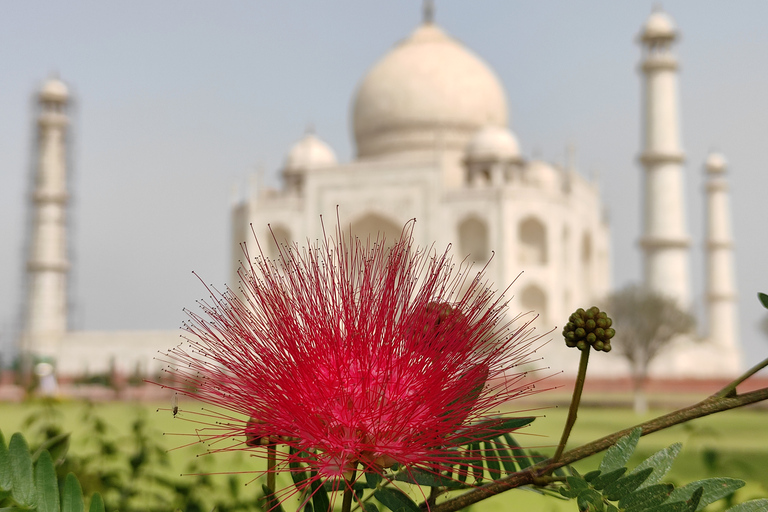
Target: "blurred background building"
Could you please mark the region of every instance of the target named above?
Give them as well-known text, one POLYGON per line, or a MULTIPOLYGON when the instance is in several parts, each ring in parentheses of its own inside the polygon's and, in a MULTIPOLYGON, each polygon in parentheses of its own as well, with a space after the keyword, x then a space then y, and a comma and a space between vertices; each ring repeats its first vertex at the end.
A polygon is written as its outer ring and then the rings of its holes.
MULTIPOLYGON (((535 325, 544 331, 578 307, 599 302, 611 291, 611 236, 597 180, 579 174, 570 161, 558 163, 525 157, 509 120, 506 91, 492 69, 482 59, 435 24, 429 3, 421 25, 374 64, 360 82, 352 102, 351 120, 356 152, 351 162, 339 162, 333 149, 311 128, 288 150, 281 171, 282 187, 270 189, 256 178, 249 189, 236 196, 232 207, 231 266, 232 283, 242 255, 239 243, 250 238, 252 224, 268 256, 275 256, 278 243, 319 239, 322 235, 319 214, 335 222, 337 205, 342 224, 361 237, 395 239, 408 219, 417 219, 414 235, 417 245, 453 246, 457 261, 467 257, 476 272, 490 259, 485 275, 491 283, 514 283, 510 311, 533 311, 541 316, 535 325)), ((35 177, 30 203, 24 328, 20 343, 22 353, 54 362, 60 375, 107 371, 151 373, 157 371, 156 353, 179 342, 179 331, 76 331, 67 326, 67 278, 70 268, 67 249, 67 115, 70 98, 67 86, 56 77, 45 82, 39 94, 35 177)), ((644 190, 625 190, 643 196, 643 233, 638 245, 643 254, 643 281, 649 287, 677 299, 685 308, 692 304, 690 265, 691 240, 687 229, 677 85, 677 61, 672 48, 678 33, 669 15, 657 9, 643 25, 638 40, 643 52, 639 71, 643 85, 643 144, 638 158, 644 170, 644 190)), ((680 377, 731 375, 739 370, 740 360, 725 159, 714 153, 707 161, 707 288, 705 300, 712 323, 711 338, 703 343, 682 342, 672 354, 655 364, 653 374, 680 377)), ((548 367, 576 371, 565 359, 572 357, 555 332, 541 354, 548 367)), ((613 354, 594 363, 594 372, 607 376, 625 376, 628 367, 613 354)))

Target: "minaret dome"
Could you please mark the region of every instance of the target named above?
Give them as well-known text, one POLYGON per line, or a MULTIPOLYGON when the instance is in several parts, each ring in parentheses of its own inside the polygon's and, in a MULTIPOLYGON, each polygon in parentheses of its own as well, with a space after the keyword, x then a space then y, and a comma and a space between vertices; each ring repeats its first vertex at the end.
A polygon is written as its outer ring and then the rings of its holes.
POLYGON ((721 153, 714 152, 709 154, 705 162, 705 169, 707 173, 711 175, 722 174, 726 172, 727 168, 727 162, 725 158, 721 153))
POLYGON ((662 40, 673 41, 677 36, 677 31, 674 23, 667 13, 659 9, 655 9, 649 17, 643 26, 640 35, 641 42, 648 42, 662 40))
POLYGON ((69 99, 69 89, 59 78, 51 78, 45 81, 39 93, 39 97, 42 102, 49 102, 66 103, 69 99))

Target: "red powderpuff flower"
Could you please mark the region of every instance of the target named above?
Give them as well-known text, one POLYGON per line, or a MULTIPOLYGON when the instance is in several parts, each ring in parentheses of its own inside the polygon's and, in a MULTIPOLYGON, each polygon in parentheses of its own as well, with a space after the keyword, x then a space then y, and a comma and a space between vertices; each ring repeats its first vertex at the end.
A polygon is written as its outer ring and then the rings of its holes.
POLYGON ((443 254, 413 246, 411 221, 393 247, 382 243, 366 244, 356 238, 345 238, 340 231, 313 248, 282 247, 276 260, 246 257, 248 262, 239 272, 241 291, 211 292, 211 302, 201 302, 202 315, 189 313, 187 344, 168 351, 175 390, 230 411, 201 435, 208 440, 235 438, 237 445, 225 449, 284 443, 292 449, 282 453, 279 467, 297 470, 297 462, 309 466, 318 479, 344 475, 356 469, 379 472, 395 464, 435 469, 456 460, 456 445, 467 443, 467 438, 484 439, 499 434, 487 420, 508 399, 534 391, 518 367, 530 361, 536 340, 527 321, 507 318, 503 295, 497 296, 482 280, 482 273, 469 277, 467 264, 454 265, 447 249, 443 254))

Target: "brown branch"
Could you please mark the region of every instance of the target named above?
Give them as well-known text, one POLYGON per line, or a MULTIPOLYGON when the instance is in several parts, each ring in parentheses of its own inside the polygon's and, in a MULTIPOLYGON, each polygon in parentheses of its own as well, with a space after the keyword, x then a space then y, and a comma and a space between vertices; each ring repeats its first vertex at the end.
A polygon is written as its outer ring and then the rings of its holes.
POLYGON ((453 512, 510 489, 535 483, 540 476, 548 474, 558 468, 575 462, 602 451, 613 445, 622 437, 630 433, 633 428, 641 427, 642 431, 641 436, 701 417, 759 402, 768 399, 768 387, 735 396, 719 396, 715 394, 696 404, 609 435, 563 454, 557 462, 549 459, 531 467, 480 487, 433 507, 430 512, 453 512))

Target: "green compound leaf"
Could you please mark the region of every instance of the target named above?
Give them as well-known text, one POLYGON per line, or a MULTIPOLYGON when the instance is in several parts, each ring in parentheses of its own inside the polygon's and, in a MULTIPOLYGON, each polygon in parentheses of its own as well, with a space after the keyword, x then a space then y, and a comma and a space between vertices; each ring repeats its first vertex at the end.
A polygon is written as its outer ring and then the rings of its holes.
POLYGON ((362 504, 361 502, 361 507, 364 512, 379 512, 379 511, 378 507, 374 504, 370 502, 363 502, 362 504))
POLYGON ((92 496, 90 505, 89 512, 105 512, 105 508, 103 500, 100 494, 97 492, 92 496))
POLYGON ((318 511, 328 511, 330 508, 330 503, 328 495, 321 481, 317 477, 317 473, 313 471, 309 477, 313 479, 311 486, 313 508, 318 511))
POLYGON ((662 504, 667 501, 674 488, 673 484, 657 484, 642 488, 626 496, 619 501, 619 507, 626 512, 638 512, 651 511, 662 504))
POLYGON ((483 458, 485 462, 485 466, 492 481, 501 477, 501 459, 492 441, 486 441, 482 443, 484 449, 483 458))
POLYGON ((764 293, 758 292, 758 297, 760 301, 764 308, 768 309, 768 296, 764 293))
POLYGON ((603 512, 605 508, 601 495, 599 492, 592 489, 586 489, 579 494, 577 498, 577 505, 580 512, 603 512))
MULTIPOLYGON (((342 478, 334 478, 326 480, 323 484, 323 489, 328 492, 343 491, 347 488, 347 485, 342 478)), ((352 484, 352 488, 354 492, 363 491, 369 488, 366 482, 360 481, 362 480, 358 480, 352 484)))
MULTIPOLYGON (((303 488, 303 486, 308 477, 304 467, 299 461, 292 457, 290 457, 289 467, 292 480, 297 489, 303 488)), ((291 445, 289 449, 289 455, 295 455, 299 451, 291 445)), ((309 458, 309 456, 306 452, 302 452, 298 455, 302 458, 309 458)))
POLYGON ((273 490, 268 486, 262 483, 262 490, 265 496, 265 497, 270 496, 272 497, 266 501, 268 505, 270 502, 274 504, 268 510, 275 512, 285 512, 281 504, 277 499, 273 490))
POLYGON ((516 472, 515 461, 512 454, 502 442, 496 441, 492 441, 494 447, 500 461, 506 473, 509 474, 516 472))
POLYGON ((602 490, 622 477, 627 470, 626 466, 621 468, 607 473, 602 473, 598 476, 594 477, 591 482, 593 487, 598 490, 602 490))
POLYGON ((379 485, 382 480, 382 475, 377 472, 366 472, 365 475, 367 486, 372 489, 374 489, 379 485))
POLYGON ((471 468, 473 476, 477 484, 483 480, 484 472, 483 458, 479 442, 476 443, 472 443, 470 449, 470 457, 466 461, 471 468))
POLYGON ((459 482, 463 484, 465 483, 467 479, 468 467, 460 463, 456 466, 455 471, 459 481, 459 482))
POLYGON ((677 501, 659 506, 651 512, 693 512, 696 510, 704 490, 700 487, 695 490, 691 498, 686 501, 677 501))
MULTIPOLYGON (((464 484, 444 475, 420 469, 413 469, 399 472, 394 477, 395 480, 428 487, 443 487, 455 489, 466 487, 464 484)), ((382 479, 379 475, 379 481, 382 479)))
POLYGON ((702 507, 706 505, 701 505, 701 500, 704 493, 704 487, 699 487, 701 488, 696 489, 690 499, 685 502, 689 507, 689 511, 692 512, 696 511, 700 507, 704 508, 702 507))
POLYGON ((606 498, 612 501, 620 500, 636 490, 649 476, 652 472, 654 468, 648 468, 644 470, 625 476, 606 486, 604 490, 604 494, 606 498))
POLYGON ((643 484, 639 488, 650 486, 659 482, 666 476, 682 447, 682 443, 676 443, 666 448, 661 450, 652 455, 635 468, 630 474, 638 472, 648 468, 653 468, 653 472, 643 484))
POLYGON ((33 466, 30 452, 26 441, 20 433, 15 433, 11 438, 8 449, 11 466, 12 495, 14 500, 21 505, 28 508, 34 507, 35 503, 35 495, 33 473, 33 466))
POLYGON ((567 476, 566 480, 569 486, 575 491, 577 491, 577 494, 582 491, 590 488, 589 484, 583 479, 579 477, 571 476, 567 476))
POLYGON ((725 512, 768 512, 768 499, 757 499, 746 502, 740 504, 730 508, 725 512))
POLYGON ((674 490, 669 499, 670 502, 681 501, 687 500, 693 496, 697 489, 701 488, 703 493, 700 502, 695 510, 700 510, 710 504, 731 494, 745 485, 745 481, 729 478, 711 478, 693 482, 683 487, 674 490))
POLYGON ((651 512, 691 512, 696 509, 694 506, 693 510, 690 505, 686 502, 674 502, 676 503, 665 504, 658 507, 651 512))
POLYGON ((616 444, 608 449, 598 469, 603 473, 607 473, 624 467, 634 451, 638 443, 642 430, 641 428, 637 427, 630 434, 619 439, 616 444))
POLYGON ((57 478, 55 468, 49 451, 42 451, 39 456, 35 469, 35 481, 37 509, 40 512, 59 512, 60 508, 59 493, 57 478))
POLYGON ((84 512, 84 506, 81 486, 74 474, 70 472, 66 476, 62 494, 61 507, 61 512, 84 512))
POLYGON ((526 453, 520 446, 512 436, 508 434, 504 434, 503 437, 507 443, 510 448, 512 449, 512 453, 516 460, 517 464, 521 470, 525 469, 531 466, 532 464, 530 457, 526 453))
POLYGON ((377 500, 387 507, 393 512, 421 512, 419 506, 404 493, 396 488, 386 487, 375 491, 374 495, 377 500))
POLYGON ((564 496, 568 498, 573 498, 577 497, 580 493, 590 488, 589 483, 580 477, 576 476, 569 476, 565 478, 569 487, 560 487, 560 493, 564 496))
POLYGON ((9 492, 12 488, 12 468, 9 453, 1 430, 0 433, 0 492, 9 492))
POLYGON ((449 439, 449 441, 452 445, 459 446, 466 445, 471 443, 485 440, 495 438, 530 424, 537 418, 534 417, 523 417, 519 418, 494 418, 473 424, 458 432, 456 437, 449 439))
POLYGON ((595 470, 587 473, 582 477, 588 482, 592 482, 599 476, 600 476, 601 472, 600 470, 595 470))
POLYGON ((50 453, 51 457, 55 464, 60 464, 63 460, 69 448, 70 434, 68 433, 64 433, 48 439, 40 445, 40 446, 32 456, 33 462, 36 462, 41 453, 46 450, 50 453))

